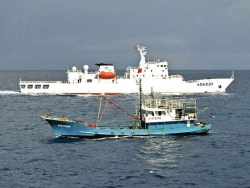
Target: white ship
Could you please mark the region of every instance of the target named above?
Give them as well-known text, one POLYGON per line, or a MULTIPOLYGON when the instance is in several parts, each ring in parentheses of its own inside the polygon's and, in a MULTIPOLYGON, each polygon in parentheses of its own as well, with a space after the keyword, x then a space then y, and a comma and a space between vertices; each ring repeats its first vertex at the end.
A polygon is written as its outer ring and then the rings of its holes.
POLYGON ((69 94, 78 95, 89 94, 98 95, 102 94, 109 95, 132 93, 138 93, 139 89, 139 79, 141 77, 142 93, 147 94, 152 92, 161 94, 183 94, 194 93, 217 92, 226 92, 226 89, 234 79, 234 74, 233 72, 231 78, 224 78, 192 80, 186 81, 185 80, 182 75, 169 75, 168 68, 168 62, 166 61, 146 62, 145 55, 146 57, 146 48, 138 45, 135 48, 140 52, 140 61, 137 67, 128 66, 126 70, 124 76, 118 76, 115 71, 113 64, 103 64, 105 63, 96 64, 99 68, 99 70, 94 72, 88 72, 89 65, 84 65, 82 70, 78 70, 75 66, 70 70, 67 71, 67 81, 24 81, 20 79, 19 85, 21 93, 30 94, 36 94, 40 93, 51 94, 69 94))

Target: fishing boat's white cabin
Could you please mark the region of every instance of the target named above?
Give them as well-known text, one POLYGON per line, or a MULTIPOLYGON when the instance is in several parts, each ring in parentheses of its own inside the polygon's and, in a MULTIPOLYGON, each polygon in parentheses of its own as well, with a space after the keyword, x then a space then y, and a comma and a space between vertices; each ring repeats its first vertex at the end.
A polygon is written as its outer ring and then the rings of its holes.
POLYGON ((196 100, 194 99, 176 99, 172 100, 158 99, 150 99, 146 100, 142 107, 142 114, 146 121, 146 123, 155 122, 174 121, 193 120, 197 120, 197 113, 196 100))

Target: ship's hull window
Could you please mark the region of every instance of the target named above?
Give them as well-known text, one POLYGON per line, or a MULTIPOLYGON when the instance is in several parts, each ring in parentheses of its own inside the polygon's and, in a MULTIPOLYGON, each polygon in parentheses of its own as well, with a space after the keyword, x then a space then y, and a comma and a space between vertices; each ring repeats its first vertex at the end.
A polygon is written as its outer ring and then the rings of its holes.
POLYGON ((43 89, 49 89, 49 85, 43 85, 43 89))
POLYGON ((35 89, 41 89, 41 85, 35 85, 35 89))

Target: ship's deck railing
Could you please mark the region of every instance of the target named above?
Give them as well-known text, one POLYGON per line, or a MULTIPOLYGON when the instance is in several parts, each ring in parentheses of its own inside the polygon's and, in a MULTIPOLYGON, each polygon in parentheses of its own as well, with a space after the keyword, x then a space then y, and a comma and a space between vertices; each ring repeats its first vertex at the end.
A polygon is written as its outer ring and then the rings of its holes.
POLYGON ((117 74, 116 79, 126 79, 126 76, 125 75, 121 76, 118 76, 117 74))
POLYGON ((41 84, 42 83, 64 83, 61 81, 20 81, 21 84, 24 83, 22 84, 27 83, 31 83, 29 84, 33 83, 36 84, 37 83, 41 84))
POLYGON ((165 109, 176 108, 184 108, 184 106, 189 106, 196 107, 196 100, 194 99, 177 99, 173 100, 163 99, 148 99, 144 101, 144 106, 148 108, 161 108, 165 109))
POLYGON ((82 72, 82 70, 77 70, 79 69, 75 70, 72 70, 68 69, 68 72, 82 72))
POLYGON ((130 69, 138 69, 138 67, 136 66, 129 66, 128 65, 127 70, 130 69))
MULTIPOLYGON (((68 72, 73 73, 81 73, 85 74, 85 72, 81 70, 74 71, 70 70, 68 70, 68 72)), ((87 74, 97 74, 97 71, 88 71, 87 74)))
POLYGON ((199 81, 197 80, 189 80, 186 82, 191 83, 197 83, 199 81))
POLYGON ((182 78, 182 75, 177 74, 175 75, 170 75, 169 78, 182 78))

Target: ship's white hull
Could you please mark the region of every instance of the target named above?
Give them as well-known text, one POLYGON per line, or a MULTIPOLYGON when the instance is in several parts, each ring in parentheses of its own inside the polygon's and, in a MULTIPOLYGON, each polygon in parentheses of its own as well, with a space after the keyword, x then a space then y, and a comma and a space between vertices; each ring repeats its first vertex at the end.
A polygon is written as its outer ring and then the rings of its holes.
MULTIPOLYGON (((42 93, 55 94, 72 94, 76 95, 91 94, 97 95, 102 94, 111 95, 125 93, 139 93, 139 85, 138 80, 128 79, 107 80, 103 80, 93 79, 91 83, 84 82, 84 80, 80 83, 64 83, 59 81, 55 82, 38 81, 38 82, 21 81, 19 86, 26 85, 24 88, 20 87, 21 93, 32 94, 42 93), (49 87, 43 89, 43 85, 49 85, 49 87)), ((179 79, 142 79, 141 83, 142 87, 142 93, 151 93, 152 91, 155 93, 164 93, 173 94, 177 93, 181 94, 186 93, 194 93, 217 92, 225 92, 227 87, 234 80, 230 78, 225 79, 207 79, 191 81, 187 82, 179 79)))
POLYGON ((67 82, 57 81, 21 81, 19 82, 21 93, 32 94, 37 93, 60 94, 74 94, 78 95, 87 94, 103 94, 138 93, 139 91, 139 81, 141 78, 142 93, 151 93, 152 91, 155 93, 181 93, 179 94, 188 93, 220 92, 225 92, 227 88, 234 78, 234 74, 232 74, 231 78, 219 79, 206 79, 185 81, 182 75, 169 75, 168 70, 168 62, 158 60, 155 62, 145 62, 146 48, 137 45, 136 49, 140 52, 140 61, 138 67, 127 67, 126 71, 123 77, 117 76, 113 64, 106 64, 102 63, 96 64, 100 69, 94 73, 88 72, 88 65, 83 66, 84 70, 83 71, 74 67, 70 70, 67 71, 67 82))

